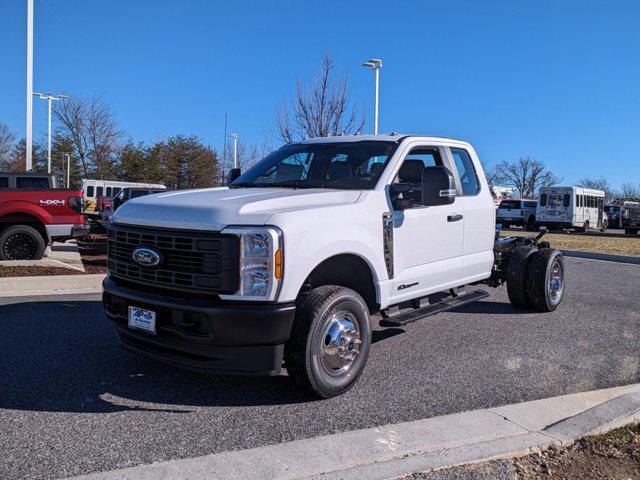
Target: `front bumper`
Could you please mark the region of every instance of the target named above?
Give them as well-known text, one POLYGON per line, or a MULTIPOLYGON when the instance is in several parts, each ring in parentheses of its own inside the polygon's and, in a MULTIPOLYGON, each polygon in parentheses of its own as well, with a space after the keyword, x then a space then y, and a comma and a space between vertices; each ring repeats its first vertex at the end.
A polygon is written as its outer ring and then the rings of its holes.
POLYGON ((117 334, 122 346, 129 351, 175 366, 207 372, 230 374, 279 375, 282 365, 284 344, 289 338, 295 312, 295 304, 258 304, 222 302, 216 299, 171 297, 138 291, 118 284, 112 279, 106 278, 103 283, 103 304, 107 317, 115 322, 117 334), (127 328, 129 305, 156 311, 157 334, 153 335, 127 328))
POLYGON ((541 220, 537 220, 536 223, 539 226, 547 227, 551 228, 555 228, 570 229, 574 227, 572 223, 567 221, 555 221, 541 220))
POLYGON ((88 236, 90 233, 90 226, 86 224, 78 224, 73 226, 71 232, 71 236, 74 238, 79 238, 88 236))

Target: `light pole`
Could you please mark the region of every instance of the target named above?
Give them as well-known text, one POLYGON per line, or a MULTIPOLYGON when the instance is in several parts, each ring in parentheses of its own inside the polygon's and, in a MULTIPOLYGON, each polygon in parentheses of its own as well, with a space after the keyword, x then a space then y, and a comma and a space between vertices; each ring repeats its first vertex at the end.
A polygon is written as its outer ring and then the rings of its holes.
POLYGON ((379 94, 379 71, 382 66, 382 59, 371 59, 362 65, 367 68, 371 68, 375 73, 375 94, 374 127, 374 134, 378 134, 378 116, 379 94))
POLYGON ((27 0, 27 63, 26 86, 26 163, 25 168, 29 172, 32 168, 32 134, 33 88, 33 18, 34 0, 27 0))
POLYGON ((237 161, 237 141, 238 135, 234 133, 233 134, 229 134, 228 137, 233 138, 234 142, 233 153, 233 167, 234 169, 238 168, 237 161))
POLYGON ((60 94, 61 95, 56 96, 50 93, 44 94, 37 92, 32 94, 38 96, 42 99, 46 99, 48 102, 48 155, 47 172, 51 174, 51 128, 52 100, 60 100, 64 98, 69 98, 69 96, 60 94))
POLYGON ((67 159, 67 179, 66 186, 68 190, 70 187, 70 154, 66 153, 68 154, 65 154, 67 159))

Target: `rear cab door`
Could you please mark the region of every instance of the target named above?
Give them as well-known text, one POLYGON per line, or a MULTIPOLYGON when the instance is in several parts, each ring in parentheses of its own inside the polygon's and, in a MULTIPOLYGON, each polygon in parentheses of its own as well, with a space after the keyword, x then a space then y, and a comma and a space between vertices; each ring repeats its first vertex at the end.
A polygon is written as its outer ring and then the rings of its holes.
POLYGON ((493 251, 495 235, 495 218, 496 213, 491 192, 478 157, 473 148, 467 144, 446 146, 445 151, 450 158, 450 162, 455 169, 454 174, 457 184, 457 199, 461 202, 464 213, 464 227, 462 257, 463 274, 459 278, 460 285, 484 279, 490 276, 494 260, 493 251))

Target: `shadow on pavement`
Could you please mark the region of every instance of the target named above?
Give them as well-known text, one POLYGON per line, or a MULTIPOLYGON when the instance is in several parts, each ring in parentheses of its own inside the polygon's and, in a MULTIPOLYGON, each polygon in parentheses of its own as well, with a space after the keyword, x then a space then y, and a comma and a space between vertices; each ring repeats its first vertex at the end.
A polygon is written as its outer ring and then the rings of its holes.
POLYGON ((0 350, 3 358, 0 379, 0 408, 43 411, 70 412, 115 412, 127 410, 145 410, 188 411, 189 406, 235 406, 289 404, 313 401, 311 397, 300 392, 286 376, 270 377, 252 377, 218 376, 196 373, 167 366, 127 353, 119 347, 113 325, 103 314, 101 302, 95 301, 31 302, 0 306, 0 350))
POLYGON ((491 314, 493 315, 498 314, 502 314, 511 315, 518 314, 520 315, 530 313, 528 314, 533 314, 534 312, 529 311, 516 308, 509 303, 483 300, 484 301, 475 302, 459 307, 452 311, 463 313, 491 314))

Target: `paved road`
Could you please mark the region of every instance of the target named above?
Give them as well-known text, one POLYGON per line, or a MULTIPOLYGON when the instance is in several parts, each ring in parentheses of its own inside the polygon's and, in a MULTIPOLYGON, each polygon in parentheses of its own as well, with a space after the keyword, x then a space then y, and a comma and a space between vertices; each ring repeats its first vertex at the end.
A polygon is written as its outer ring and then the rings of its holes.
POLYGON ((0 299, 0 478, 54 478, 168 459, 250 447, 313 436, 582 391, 640 382, 640 297, 630 295, 640 282, 640 266, 569 258, 567 295, 559 310, 549 315, 515 311, 507 302, 505 289, 500 288, 487 300, 399 329, 375 331, 375 344, 365 373, 355 388, 344 396, 325 401, 314 401, 296 391, 285 376, 273 378, 217 377, 171 369, 127 353, 118 348, 111 326, 103 317, 98 296, 0 299))
MULTIPOLYGON (((625 236, 625 229, 607 229, 606 232, 601 232, 593 229, 587 232, 582 232, 562 230, 549 230, 549 233, 556 234, 580 235, 585 236, 625 236)), ((504 228, 501 230, 508 232, 508 231, 521 232, 526 231, 520 227, 510 227, 508 228, 504 228)), ((531 236, 538 232, 537 231, 535 232, 531 232, 531 236)))

